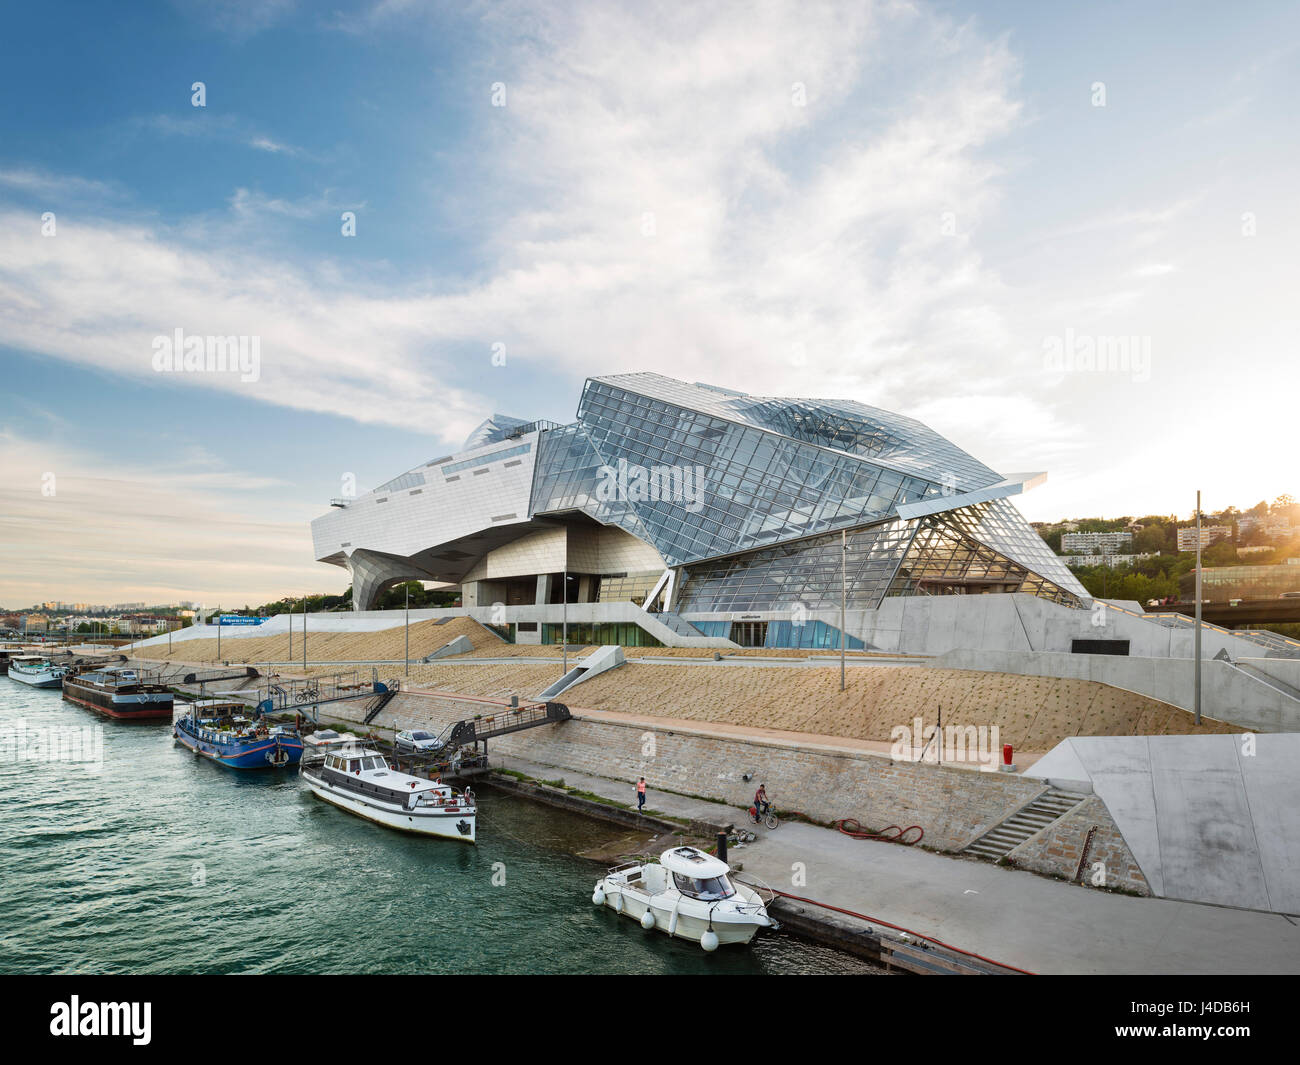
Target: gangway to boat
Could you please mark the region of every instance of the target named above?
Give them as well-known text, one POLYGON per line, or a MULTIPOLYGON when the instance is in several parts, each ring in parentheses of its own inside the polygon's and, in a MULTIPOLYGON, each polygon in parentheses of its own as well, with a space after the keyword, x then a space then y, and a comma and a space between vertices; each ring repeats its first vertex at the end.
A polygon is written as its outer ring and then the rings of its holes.
POLYGON ((557 701, 527 703, 500 709, 485 717, 479 716, 458 721, 448 726, 440 736, 442 754, 449 753, 457 748, 484 743, 489 739, 548 724, 570 720, 571 714, 566 705, 557 701))
POLYGON ((494 709, 485 714, 453 722, 442 731, 437 745, 423 751, 398 750, 392 742, 380 740, 372 734, 368 740, 383 749, 396 768, 418 776, 450 775, 461 779, 488 772, 487 741, 492 738, 571 719, 568 706, 554 701, 504 704, 495 699, 439 693, 440 698, 493 705, 494 709))
POLYGON ((265 678, 267 682, 258 706, 261 713, 299 712, 328 703, 367 698, 396 692, 401 687, 397 680, 379 681, 375 669, 370 680, 363 680, 358 670, 313 677, 288 679, 275 675, 265 678))
POLYGON ((400 682, 392 682, 385 691, 379 694, 367 710, 362 723, 368 724, 372 723, 378 715, 400 691, 400 682))

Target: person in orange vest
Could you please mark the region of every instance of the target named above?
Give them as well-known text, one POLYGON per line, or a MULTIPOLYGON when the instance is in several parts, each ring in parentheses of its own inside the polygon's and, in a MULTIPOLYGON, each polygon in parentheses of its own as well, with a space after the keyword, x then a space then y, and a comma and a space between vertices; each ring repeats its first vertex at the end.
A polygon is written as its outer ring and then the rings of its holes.
POLYGON ((642 812, 646 799, 646 780, 642 776, 637 783, 638 813, 642 812))

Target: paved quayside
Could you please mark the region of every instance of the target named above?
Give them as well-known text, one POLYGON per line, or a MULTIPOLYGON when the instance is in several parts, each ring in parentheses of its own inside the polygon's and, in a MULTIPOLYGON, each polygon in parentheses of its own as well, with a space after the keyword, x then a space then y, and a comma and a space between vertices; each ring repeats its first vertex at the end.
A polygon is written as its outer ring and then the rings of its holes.
MULTIPOLYGON (((1170 900, 1112 894, 982 862, 945 856, 899 845, 858 841, 836 831, 788 821, 773 832, 761 829, 758 843, 732 852, 732 859, 773 887, 894 923, 1007 964, 1042 974, 1203 973, 1300 973, 1300 922, 1287 916, 1170 900), (807 885, 791 885, 793 864, 804 863, 807 885)), ((567 785, 623 803, 633 802, 633 784, 516 759, 493 756, 497 765, 540 779, 563 777, 567 785)), ((678 817, 742 825, 746 815, 735 807, 651 790, 647 810, 678 817)), ((860 922, 843 918, 847 927, 862 927, 860 922)))

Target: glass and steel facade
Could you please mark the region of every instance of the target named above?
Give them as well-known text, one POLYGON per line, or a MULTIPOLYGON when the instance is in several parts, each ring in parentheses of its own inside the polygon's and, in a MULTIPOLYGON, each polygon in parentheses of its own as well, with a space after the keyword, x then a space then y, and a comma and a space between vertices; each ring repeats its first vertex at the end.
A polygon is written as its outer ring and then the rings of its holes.
POLYGON ((908 519, 898 516, 900 506, 992 488, 1002 476, 915 420, 850 401, 762 398, 645 373, 588 380, 575 424, 542 435, 531 509, 539 515, 579 511, 645 539, 681 577, 674 608, 685 616, 726 611, 782 611, 801 603, 811 609, 838 606, 842 587, 840 530, 846 530, 846 597, 850 608, 877 608, 886 596, 1021 591, 1076 604, 1087 592, 1004 497, 908 519), (691 493, 662 492, 675 474, 691 493))
POLYGON ((676 606, 682 614, 769 610, 795 610, 801 603, 806 609, 840 605, 842 582, 848 607, 865 610, 878 606, 888 589, 914 533, 908 522, 895 521, 847 532, 843 576, 841 538, 838 532, 690 567, 676 606))
MULTIPOLYGON (((842 585, 850 610, 876 609, 890 596, 1027 592, 1076 606, 1088 594, 1006 498, 1021 488, 914 419, 852 401, 760 397, 646 373, 590 378, 584 387, 574 424, 562 426, 495 415, 471 433, 469 450, 414 469, 312 524, 318 558, 353 570, 355 603, 367 604, 384 584, 405 577, 465 581, 467 603, 495 593, 488 577, 517 543, 564 527, 560 561, 578 559, 570 544, 580 526, 621 529, 637 547, 579 566, 588 602, 637 602, 675 617, 712 623, 720 613, 759 613, 779 639, 828 639, 779 629, 795 612, 839 609, 842 585)), ((538 582, 517 550, 507 575, 541 604, 538 582)))

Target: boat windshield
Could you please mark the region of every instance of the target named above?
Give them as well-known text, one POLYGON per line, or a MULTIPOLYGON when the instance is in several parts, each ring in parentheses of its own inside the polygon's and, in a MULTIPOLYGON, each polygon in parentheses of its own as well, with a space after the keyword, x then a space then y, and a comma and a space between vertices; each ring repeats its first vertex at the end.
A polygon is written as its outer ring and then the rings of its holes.
POLYGON ((385 769, 386 765, 382 758, 374 757, 369 757, 362 760, 362 768, 369 770, 385 769))
POLYGON ((704 901, 714 901, 728 898, 736 893, 725 875, 713 878, 695 878, 674 872, 674 880, 678 889, 683 895, 704 901))

